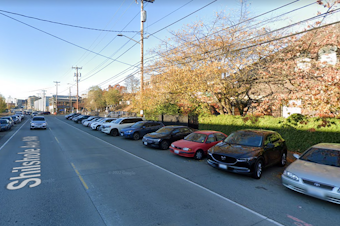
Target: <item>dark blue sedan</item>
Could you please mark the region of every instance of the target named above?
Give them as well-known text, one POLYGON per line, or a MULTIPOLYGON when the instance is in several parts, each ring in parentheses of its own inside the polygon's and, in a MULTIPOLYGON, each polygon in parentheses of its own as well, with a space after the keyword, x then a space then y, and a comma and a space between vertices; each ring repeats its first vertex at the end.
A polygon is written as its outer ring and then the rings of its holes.
POLYGON ((141 121, 134 124, 130 127, 125 128, 121 129, 121 136, 125 138, 129 138, 131 139, 138 140, 142 138, 145 134, 157 131, 159 128, 164 127, 164 124, 162 122, 150 121, 141 121))

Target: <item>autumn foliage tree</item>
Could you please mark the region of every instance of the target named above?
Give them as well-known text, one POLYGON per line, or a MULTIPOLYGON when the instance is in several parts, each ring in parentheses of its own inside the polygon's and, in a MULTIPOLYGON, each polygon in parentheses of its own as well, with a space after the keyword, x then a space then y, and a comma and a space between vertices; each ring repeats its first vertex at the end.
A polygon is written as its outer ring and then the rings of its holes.
POLYGON ((267 62, 262 60, 287 44, 287 40, 273 42, 269 45, 261 45, 259 44, 280 37, 280 33, 268 32, 269 28, 261 28, 250 23, 246 11, 242 9, 238 19, 238 23, 234 22, 233 17, 222 12, 216 14, 214 20, 209 23, 199 21, 185 27, 181 30, 172 33, 173 37, 153 51, 160 57, 148 68, 150 72, 158 72, 151 79, 150 86, 146 89, 145 102, 151 103, 146 106, 157 106, 165 102, 179 105, 184 112, 192 110, 208 110, 212 105, 216 106, 220 114, 232 114, 235 107, 242 115, 251 105, 253 100, 260 97, 250 96, 250 92, 256 83, 254 71, 264 66, 267 62))

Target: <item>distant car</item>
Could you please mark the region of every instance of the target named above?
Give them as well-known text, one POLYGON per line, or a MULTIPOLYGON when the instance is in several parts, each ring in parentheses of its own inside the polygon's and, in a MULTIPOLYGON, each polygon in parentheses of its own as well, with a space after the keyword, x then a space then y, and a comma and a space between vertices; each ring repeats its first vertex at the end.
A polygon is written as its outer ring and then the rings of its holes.
POLYGON ((144 136, 142 140, 143 144, 146 146, 159 148, 164 150, 168 149, 170 144, 175 141, 182 139, 188 135, 193 132, 193 130, 186 126, 170 125, 172 126, 166 126, 161 128, 155 132, 149 133, 145 135, 144 136))
POLYGON ((34 112, 31 114, 31 118, 32 118, 38 115, 38 112, 34 112))
POLYGON ((92 116, 88 115, 82 115, 80 116, 79 116, 75 118, 71 119, 76 123, 81 123, 83 119, 84 120, 87 119, 92 116))
POLYGON ((211 131, 205 130, 207 131, 196 131, 190 134, 184 138, 184 139, 173 142, 170 146, 170 151, 175 154, 178 155, 185 157, 190 157, 199 160, 203 159, 207 154, 207 150, 218 143, 226 139, 227 135, 221 132, 215 131, 211 131))
POLYGON ((90 116, 90 117, 82 121, 82 123, 84 126, 88 126, 89 122, 90 122, 99 118, 98 116, 90 116))
POLYGON ((164 127, 164 125, 162 122, 152 121, 142 121, 138 122, 129 127, 121 129, 121 136, 125 138, 129 138, 131 139, 138 140, 142 138, 145 134, 157 131, 159 129, 162 127, 164 127))
POLYGON ((21 122, 21 117, 20 116, 13 115, 9 117, 13 117, 12 118, 15 124, 17 124, 21 122))
POLYGON ((334 203, 340 204, 340 143, 320 143, 311 147, 300 156, 296 154, 293 155, 298 159, 287 167, 281 177, 282 179, 282 184, 286 187, 297 192, 334 203))
POLYGON ((44 111, 46 112, 42 112, 41 115, 48 115, 52 114, 48 111, 44 111))
POLYGON ((30 127, 31 131, 33 129, 45 129, 47 128, 47 124, 45 119, 44 116, 36 116, 32 118, 30 123, 30 127))
POLYGON ((100 118, 98 121, 92 122, 90 126, 92 128, 90 129, 96 130, 100 130, 101 126, 105 123, 109 123, 116 120, 118 118, 100 118))
POLYGON ((1 119, 5 119, 9 120, 9 121, 11 125, 11 127, 15 124, 13 118, 10 116, 3 116, 5 117, 1 117, 1 119))
POLYGON ((278 164, 283 167, 286 164, 287 148, 285 141, 280 134, 274 131, 266 130, 239 130, 231 134, 222 142, 215 145, 208 150, 208 158, 207 162, 210 166, 227 171, 238 173, 251 174, 254 178, 259 179, 261 178, 263 169, 271 165, 278 164))
POLYGON ((11 129, 11 125, 9 121, 10 120, 4 119, 0 119, 0 131, 6 131, 10 129, 11 129))

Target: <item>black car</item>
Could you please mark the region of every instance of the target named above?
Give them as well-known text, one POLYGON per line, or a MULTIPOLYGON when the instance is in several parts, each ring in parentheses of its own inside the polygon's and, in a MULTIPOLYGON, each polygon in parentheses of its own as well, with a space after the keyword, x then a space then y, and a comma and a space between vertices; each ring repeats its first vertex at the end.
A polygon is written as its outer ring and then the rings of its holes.
POLYGON ((84 120, 88 118, 92 116, 88 115, 83 115, 81 116, 80 116, 73 120, 75 123, 81 123, 83 119, 84 120))
POLYGON ((264 130, 239 130, 231 134, 222 142, 214 146, 208 150, 208 158, 207 163, 211 166, 224 170, 239 173, 251 174, 254 178, 258 179, 261 177, 263 169, 271 165, 278 164, 283 167, 286 164, 287 148, 285 141, 280 134, 274 131, 264 130))
POLYGON ((170 126, 166 126, 159 129, 155 132, 146 134, 143 138, 142 140, 144 145, 147 146, 159 148, 164 150, 168 149, 170 144, 175 141, 182 139, 186 136, 193 132, 193 130, 186 126, 183 126, 174 125, 170 126))

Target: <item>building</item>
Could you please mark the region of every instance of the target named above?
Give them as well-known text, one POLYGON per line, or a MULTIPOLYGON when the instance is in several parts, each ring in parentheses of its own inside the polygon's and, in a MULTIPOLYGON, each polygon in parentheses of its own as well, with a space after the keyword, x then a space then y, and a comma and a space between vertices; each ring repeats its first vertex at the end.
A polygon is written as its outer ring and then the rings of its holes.
POLYGON ((34 110, 34 102, 39 99, 40 99, 40 97, 34 96, 29 96, 27 100, 27 110, 34 110))
MULTIPOLYGON (((57 95, 59 96, 54 95, 51 97, 49 97, 49 104, 48 108, 50 112, 55 113, 57 110, 58 108, 58 113, 62 113, 62 112, 66 113, 73 112, 77 107, 76 108, 77 102, 77 97, 75 96, 69 96, 57 95), (57 100, 57 105, 56 103, 57 100)), ((79 98, 79 102, 81 102, 81 98, 79 98)))

